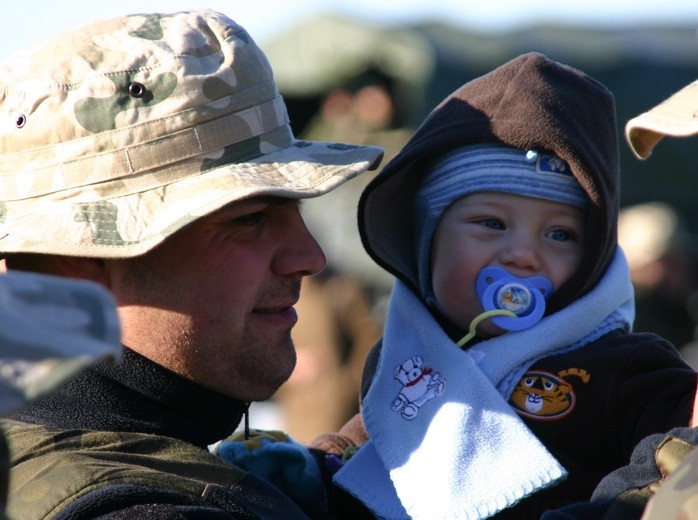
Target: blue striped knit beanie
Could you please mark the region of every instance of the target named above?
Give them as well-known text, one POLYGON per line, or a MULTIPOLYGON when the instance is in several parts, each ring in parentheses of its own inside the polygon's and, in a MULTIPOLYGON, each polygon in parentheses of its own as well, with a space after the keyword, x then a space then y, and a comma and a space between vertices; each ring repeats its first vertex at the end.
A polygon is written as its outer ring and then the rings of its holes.
POLYGON ((429 304, 434 304, 431 285, 431 242, 440 218, 450 204, 468 194, 479 192, 499 192, 559 202, 587 210, 590 203, 587 195, 576 179, 568 164, 557 156, 500 145, 484 144, 463 146, 448 153, 435 162, 427 172, 417 192, 414 203, 416 257, 418 268, 420 292, 429 304))

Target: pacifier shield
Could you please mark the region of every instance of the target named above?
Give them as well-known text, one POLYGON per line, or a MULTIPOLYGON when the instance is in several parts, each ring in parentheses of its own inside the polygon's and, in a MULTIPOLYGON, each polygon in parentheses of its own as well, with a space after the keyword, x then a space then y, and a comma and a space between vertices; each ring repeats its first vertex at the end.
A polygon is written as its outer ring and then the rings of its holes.
POLYGON ((553 291, 553 285, 548 279, 542 276, 536 276, 524 278, 516 277, 501 267, 489 266, 482 269, 476 281, 476 290, 481 303, 485 311, 500 309, 512 312, 518 317, 496 316, 491 318, 492 322, 501 328, 508 330, 523 330, 536 324, 542 317, 545 311, 546 300, 553 291))

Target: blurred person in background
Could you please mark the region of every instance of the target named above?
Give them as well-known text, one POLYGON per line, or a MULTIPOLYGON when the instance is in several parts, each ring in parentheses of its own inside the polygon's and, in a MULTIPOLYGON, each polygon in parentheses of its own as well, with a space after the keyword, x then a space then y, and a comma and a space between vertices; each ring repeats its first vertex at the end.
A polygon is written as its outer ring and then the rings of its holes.
MULTIPOLYGON (((395 93, 396 81, 380 71, 369 68, 325 94, 316 115, 305 127, 302 136, 311 140, 320 138, 359 145, 377 145, 385 150, 384 163, 394 156, 411 135, 412 129, 404 124, 403 110, 395 93)), ((302 208, 309 227, 325 248, 329 263, 335 273, 355 277, 369 292, 370 304, 377 319, 382 320, 393 280, 369 258, 362 246, 356 223, 359 195, 374 176, 376 172, 368 172, 344 184, 324 197, 308 200, 302 208)))
POLYGON ((384 73, 369 68, 347 81, 343 85, 332 89, 323 96, 317 113, 309 122, 302 135, 309 140, 324 139, 361 145, 368 144, 380 146, 385 149, 384 162, 389 161, 400 149, 412 132, 402 122, 401 110, 394 92, 394 81, 384 73))
POLYGON ((698 361, 694 347, 688 346, 695 338, 698 315, 698 242, 695 236, 688 231, 685 223, 676 209, 664 202, 654 201, 625 207, 621 210, 619 218, 619 242, 626 254, 635 291, 636 313, 633 330, 640 332, 653 332, 671 341, 694 368, 698 366, 698 361))

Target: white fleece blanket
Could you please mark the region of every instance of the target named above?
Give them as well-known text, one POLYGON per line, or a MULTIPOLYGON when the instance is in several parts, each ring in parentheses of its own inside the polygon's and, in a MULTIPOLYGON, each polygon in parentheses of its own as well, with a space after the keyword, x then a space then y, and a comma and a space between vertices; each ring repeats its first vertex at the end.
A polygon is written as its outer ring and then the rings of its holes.
POLYGON ((530 329, 509 333, 480 343, 464 352, 445 334, 416 296, 399 281, 395 282, 388 313, 382 349, 375 377, 363 403, 364 420, 370 439, 335 475, 336 483, 363 501, 378 517, 388 519, 484 519, 565 477, 566 471, 526 426, 506 401, 523 373, 539 358, 582 346, 617 328, 630 328, 634 317, 633 290, 624 256, 619 249, 607 272, 594 290, 562 310, 547 317, 530 329))

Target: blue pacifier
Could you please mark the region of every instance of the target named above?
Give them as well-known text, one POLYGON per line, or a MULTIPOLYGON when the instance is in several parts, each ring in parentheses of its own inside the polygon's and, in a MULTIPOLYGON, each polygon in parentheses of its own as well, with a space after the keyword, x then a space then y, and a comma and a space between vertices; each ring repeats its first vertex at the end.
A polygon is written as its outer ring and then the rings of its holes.
POLYGON ((501 328, 512 331, 524 330, 534 325, 542 318, 545 311, 546 299, 553 293, 553 286, 549 279, 542 276, 535 276, 524 278, 518 278, 501 267, 489 266, 482 269, 476 281, 476 291, 485 312, 500 309, 513 312, 517 317, 503 316, 495 316, 491 318, 492 322, 501 328))

